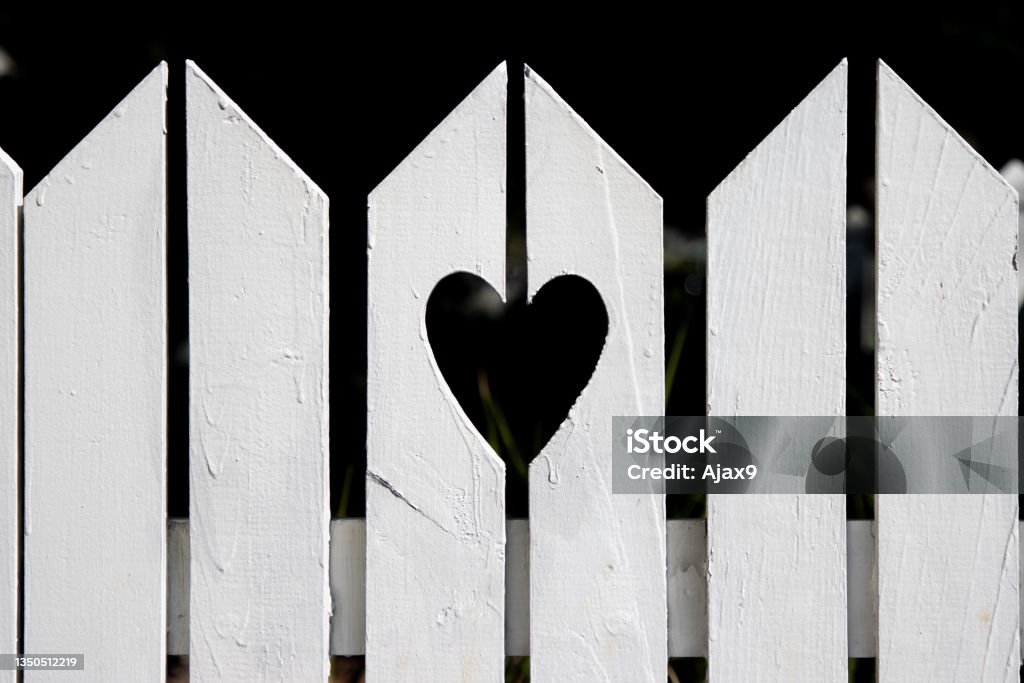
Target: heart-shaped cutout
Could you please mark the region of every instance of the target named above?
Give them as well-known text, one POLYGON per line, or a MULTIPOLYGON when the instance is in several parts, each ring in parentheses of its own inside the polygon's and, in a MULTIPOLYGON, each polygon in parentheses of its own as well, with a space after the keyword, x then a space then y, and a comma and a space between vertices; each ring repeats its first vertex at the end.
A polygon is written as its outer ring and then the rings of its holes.
POLYGON ((509 516, 525 514, 527 464, 553 436, 591 377, 602 352, 608 329, 608 317, 603 301, 594 286, 582 277, 568 275, 549 280, 538 292, 528 306, 521 298, 506 305, 487 282, 472 274, 461 272, 444 277, 435 287, 427 301, 426 324, 429 342, 436 362, 450 389, 475 427, 508 464, 509 516))

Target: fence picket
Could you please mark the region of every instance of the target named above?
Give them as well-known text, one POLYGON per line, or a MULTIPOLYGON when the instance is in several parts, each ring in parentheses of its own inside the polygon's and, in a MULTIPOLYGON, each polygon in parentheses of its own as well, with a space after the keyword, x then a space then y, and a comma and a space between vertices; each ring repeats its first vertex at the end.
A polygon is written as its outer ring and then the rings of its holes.
MULTIPOLYGON (((877 408, 878 415, 1016 415, 1018 379, 1016 287, 1017 199, 1015 191, 885 64, 878 63, 877 158, 878 167, 877 408)), ((1017 495, 878 495, 876 511, 878 555, 879 680, 1018 680, 1020 666, 1017 495)), ((959 467, 952 459, 933 463, 935 467, 959 467)))
POLYGON ((471 272, 486 280, 503 297, 505 288, 506 72, 503 64, 490 74, 369 196, 366 536, 366 664, 368 677, 380 681, 427 680, 497 681, 503 678, 505 511, 505 467, 463 412, 436 365, 426 334, 424 307, 437 281, 455 271, 471 272))
MULTIPOLYGON (((22 173, 20 167, 0 149, 0 276, 0 325, 4 326, 0 338, 0 432, 3 436, 0 445, 0 652, 17 653, 19 589, 18 565, 19 553, 19 474, 18 413, 19 353, 18 342, 20 253, 19 216, 22 204, 22 173)), ((0 671, 0 683, 14 683, 15 671, 0 671)))
MULTIPOLYGON (((26 196, 24 211, 25 506, 24 651, 35 653, 82 653, 90 680, 165 680, 166 610, 166 524, 165 117, 166 65, 159 65, 26 196)), ((33 671, 24 675, 30 681, 67 680, 62 671, 33 671)))
POLYGON ((666 536, 664 495, 613 494, 610 459, 612 415, 660 415, 664 409, 664 370, 662 200, 537 74, 528 71, 526 82, 528 296, 533 297, 548 280, 567 273, 585 277, 599 292, 608 313, 608 332, 603 351, 589 383, 570 410, 566 420, 529 466, 530 518, 530 628, 531 676, 534 681, 595 680, 665 681, 667 658, 666 536))
MULTIPOLYGON (((669 519, 668 524, 668 585, 669 657, 701 657, 707 655, 706 592, 706 536, 704 519, 669 519)), ((335 609, 332 618, 332 654, 345 656, 364 655, 365 593, 365 526, 363 518, 334 519, 331 524, 331 588, 335 609)), ((849 608, 848 614, 849 656, 857 658, 876 657, 875 576, 875 553, 874 520, 847 520, 849 608)), ((507 520, 506 600, 506 656, 529 656, 529 610, 528 523, 524 520, 507 520)), ((189 577, 187 520, 169 520, 168 654, 188 655, 188 589, 189 577)))
POLYGON ((186 76, 190 326, 190 619, 190 680, 255 680, 324 681, 329 674, 328 345, 328 197, 191 61, 186 76))
MULTIPOLYGON (((847 68, 844 59, 716 189, 708 199, 707 397, 710 415, 845 415, 845 208, 847 68)), ((839 681, 847 676, 845 497, 841 495, 709 495, 708 500, 708 537, 709 681, 764 680, 839 681)))

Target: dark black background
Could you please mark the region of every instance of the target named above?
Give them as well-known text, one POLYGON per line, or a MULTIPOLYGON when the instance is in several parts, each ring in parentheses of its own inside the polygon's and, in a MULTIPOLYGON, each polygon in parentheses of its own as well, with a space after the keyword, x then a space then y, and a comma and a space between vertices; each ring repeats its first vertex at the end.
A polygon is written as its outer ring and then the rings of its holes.
MULTIPOLYGON (((706 195, 844 56, 850 59, 848 202, 872 208, 874 84, 876 58, 882 57, 995 167, 1024 154, 1021 83, 1024 72, 1024 27, 1020 2, 907 11, 853 4, 790 13, 724 4, 717 9, 652 11, 627 3, 608 13, 590 6, 568 16, 552 7, 498 6, 447 11, 433 5, 412 11, 396 6, 321 9, 301 3, 280 3, 265 15, 243 4, 229 11, 209 6, 166 5, 150 10, 105 14, 91 7, 67 11, 34 2, 0 8, 0 45, 15 60, 16 72, 0 79, 0 145, 23 166, 28 191, 161 59, 170 63, 169 138, 170 161, 169 260, 171 514, 187 514, 187 369, 181 344, 187 337, 186 231, 183 204, 183 59, 192 58, 331 196, 331 362, 333 507, 337 509, 341 479, 351 463, 357 472, 348 514, 361 514, 361 470, 365 449, 366 194, 499 62, 507 59, 514 79, 525 61, 546 80, 664 197, 665 223, 695 237, 703 234, 706 195)), ((691 327, 668 413, 701 414, 704 408, 703 292, 688 295, 691 327)), ((849 380, 860 398, 850 413, 870 412, 872 357, 857 348, 859 313, 851 297, 849 380)), ((666 337, 669 344, 680 317, 667 290, 666 337)))

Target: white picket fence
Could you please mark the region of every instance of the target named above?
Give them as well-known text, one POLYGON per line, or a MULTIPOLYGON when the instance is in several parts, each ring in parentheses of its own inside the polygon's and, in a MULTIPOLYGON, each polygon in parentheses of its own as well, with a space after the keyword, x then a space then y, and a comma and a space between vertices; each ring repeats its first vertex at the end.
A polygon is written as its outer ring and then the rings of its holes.
MULTIPOLYGON (((506 69, 496 68, 378 187, 369 198, 367 519, 331 521, 328 508, 328 199, 205 74, 187 64, 187 112, 191 403, 190 522, 166 520, 165 65, 146 79, 22 200, 20 169, 0 156, 0 481, 0 652, 85 653, 89 681, 163 681, 166 653, 189 654, 193 680, 326 680, 330 654, 365 654, 369 680, 501 681, 505 654, 529 654, 532 681, 664 681, 669 656, 707 656, 711 680, 843 681, 850 657, 877 657, 879 681, 1017 680, 1021 661, 1017 495, 879 496, 875 522, 847 522, 842 495, 710 496, 707 521, 666 521, 662 496, 612 494, 608 455, 612 415, 662 414, 664 388, 661 199, 541 78, 525 76, 529 296, 559 274, 578 274, 593 283, 608 310, 608 339, 591 381, 529 471, 530 521, 505 521, 505 466, 469 422, 435 364, 425 332, 425 303, 436 282, 452 272, 467 270, 505 292, 506 69), (24 420, 24 501, 19 504, 19 418, 24 420), (19 368, 18 309, 23 317, 23 367, 19 368)), ((879 64, 877 123, 877 407, 882 415, 1015 415, 1017 410, 1017 194, 887 66, 879 64)), ((708 200, 707 412, 718 415, 843 415, 845 411, 845 224, 847 69, 844 61, 726 178, 708 200)), ((30 672, 29 681, 65 680, 66 672, 30 672)))

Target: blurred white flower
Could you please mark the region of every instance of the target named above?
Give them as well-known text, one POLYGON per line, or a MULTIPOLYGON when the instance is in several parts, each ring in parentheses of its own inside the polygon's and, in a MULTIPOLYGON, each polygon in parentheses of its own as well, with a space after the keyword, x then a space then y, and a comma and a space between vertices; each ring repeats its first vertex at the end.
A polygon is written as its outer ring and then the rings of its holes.
POLYGON ((7 51, 0 47, 0 78, 2 78, 13 75, 16 69, 16 65, 13 59, 7 51))

